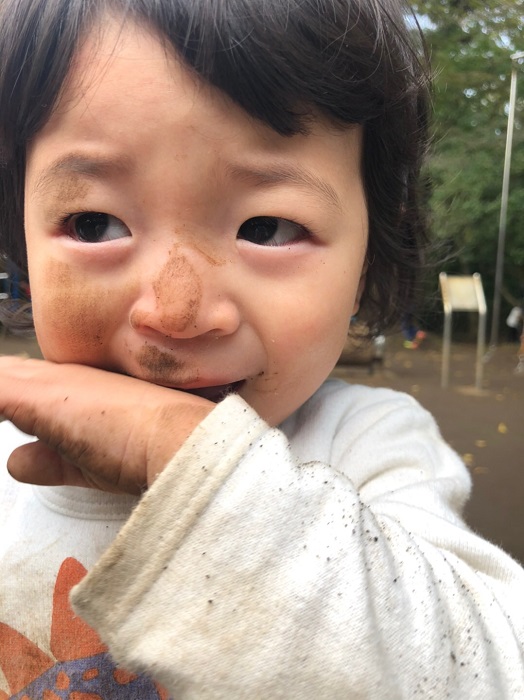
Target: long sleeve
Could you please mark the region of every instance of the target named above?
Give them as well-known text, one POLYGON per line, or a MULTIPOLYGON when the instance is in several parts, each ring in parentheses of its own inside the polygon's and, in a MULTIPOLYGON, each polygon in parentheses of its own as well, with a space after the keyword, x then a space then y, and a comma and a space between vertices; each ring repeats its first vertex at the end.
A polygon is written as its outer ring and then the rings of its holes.
POLYGON ((409 397, 392 392, 329 383, 281 428, 272 430, 237 396, 228 397, 204 420, 147 493, 111 547, 72 595, 75 608, 98 632, 116 659, 129 670, 150 672, 177 699, 320 698, 515 700, 524 696, 524 571, 511 558, 467 529, 458 515, 470 489, 468 474, 457 455, 444 443, 430 415, 409 397))

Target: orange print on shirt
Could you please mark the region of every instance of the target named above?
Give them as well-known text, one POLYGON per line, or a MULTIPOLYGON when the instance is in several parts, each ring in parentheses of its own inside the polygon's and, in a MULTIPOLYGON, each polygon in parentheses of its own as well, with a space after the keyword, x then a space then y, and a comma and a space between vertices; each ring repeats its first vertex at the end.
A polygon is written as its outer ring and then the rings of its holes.
POLYGON ((9 686, 10 694, 0 691, 0 700, 142 700, 167 700, 167 693, 149 678, 117 668, 98 636, 85 622, 75 615, 69 604, 69 595, 72 587, 81 581, 87 572, 85 568, 74 558, 67 558, 62 564, 58 573, 54 591, 50 643, 51 655, 44 652, 30 640, 6 624, 0 623, 0 666, 9 686))

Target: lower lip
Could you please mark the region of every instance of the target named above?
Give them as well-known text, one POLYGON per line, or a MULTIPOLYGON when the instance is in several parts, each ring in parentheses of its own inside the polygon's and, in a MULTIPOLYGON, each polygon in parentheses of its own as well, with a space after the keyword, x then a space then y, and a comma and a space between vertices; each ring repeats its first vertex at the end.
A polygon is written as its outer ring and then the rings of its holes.
POLYGON ((231 394, 238 392, 244 382, 243 380, 234 383, 223 385, 184 390, 188 393, 196 395, 213 402, 218 403, 231 394))

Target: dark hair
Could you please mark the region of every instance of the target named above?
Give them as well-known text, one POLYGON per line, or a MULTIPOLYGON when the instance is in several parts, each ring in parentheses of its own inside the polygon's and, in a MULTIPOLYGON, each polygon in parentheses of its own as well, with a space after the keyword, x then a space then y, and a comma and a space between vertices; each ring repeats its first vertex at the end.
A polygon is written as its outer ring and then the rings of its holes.
POLYGON ((322 114, 341 127, 359 123, 364 126, 363 176, 369 214, 368 275, 361 310, 375 326, 386 326, 411 305, 426 238, 420 203, 419 173, 426 146, 428 105, 427 72, 416 27, 405 24, 410 12, 397 0, 2 0, 0 4, 0 250, 24 268, 26 259, 23 225, 23 201, 26 146, 50 116, 74 54, 84 34, 106 12, 118 12, 153 26, 200 75, 225 92, 246 111, 283 135, 307 133, 308 124, 315 114, 322 114))

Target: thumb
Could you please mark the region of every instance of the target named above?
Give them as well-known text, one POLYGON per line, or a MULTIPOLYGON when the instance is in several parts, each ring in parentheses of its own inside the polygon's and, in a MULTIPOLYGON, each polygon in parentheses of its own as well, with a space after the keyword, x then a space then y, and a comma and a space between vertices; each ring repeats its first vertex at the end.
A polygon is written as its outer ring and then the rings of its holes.
POLYGON ((43 442, 37 440, 18 447, 12 452, 7 462, 7 467, 10 474, 15 480, 24 483, 29 483, 37 485, 52 486, 66 485, 72 486, 102 488, 108 490, 107 485, 97 484, 90 476, 66 461, 58 453, 43 442))

